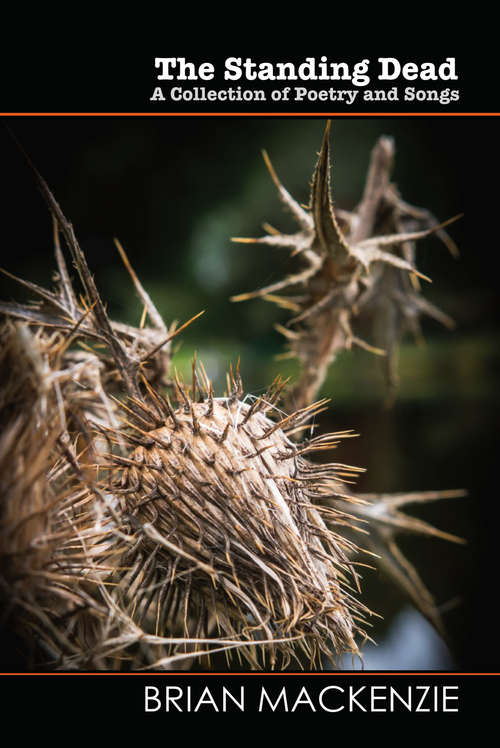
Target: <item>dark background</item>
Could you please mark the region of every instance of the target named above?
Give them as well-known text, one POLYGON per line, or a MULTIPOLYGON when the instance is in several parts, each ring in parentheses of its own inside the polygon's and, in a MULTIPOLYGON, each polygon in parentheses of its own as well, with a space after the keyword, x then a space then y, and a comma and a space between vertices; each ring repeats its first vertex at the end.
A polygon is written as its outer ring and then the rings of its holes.
MULTIPOLYGON (((395 136, 397 153, 394 178, 407 202, 430 209, 441 221, 462 211, 466 216, 449 230, 462 252, 458 262, 435 237, 420 242, 417 267, 434 280, 424 294, 457 321, 457 329, 451 333, 430 319, 423 322, 426 345, 418 348, 409 337, 402 346, 400 395, 391 411, 384 408, 384 386, 377 359, 361 350, 343 354, 332 367, 323 394, 333 398, 330 410, 321 420, 322 429, 355 428, 362 436, 343 445, 337 459, 369 469, 357 484, 360 491, 400 491, 467 488, 469 497, 416 508, 415 513, 442 528, 467 538, 468 546, 454 546, 439 540, 411 539, 402 544, 440 604, 450 638, 451 670, 500 670, 496 636, 496 573, 499 520, 496 480, 498 417, 498 329, 496 176, 498 172, 497 119, 473 117, 337 118, 332 127, 334 199, 337 205, 351 210, 360 199, 371 147, 381 133, 395 136)), ((286 251, 229 242, 230 236, 259 236, 263 220, 289 232, 295 227, 280 204, 259 152, 265 147, 284 185, 300 202, 308 202, 308 186, 326 121, 312 118, 10 117, 5 120, 50 186, 75 230, 112 317, 137 323, 142 310, 112 240, 119 237, 136 271, 167 321, 183 321, 205 308, 207 313, 184 334, 176 365, 183 370, 195 349, 222 391, 225 368, 240 356, 247 391, 258 395, 279 371, 285 375, 297 373, 293 363, 273 359, 282 349, 282 341, 272 324, 287 319, 286 313, 260 300, 231 305, 229 296, 278 280, 291 268, 286 251)), ((0 130, 2 244, 0 264, 10 272, 43 285, 50 284, 53 267, 50 218, 28 168, 6 129, 0 130)), ((405 603, 375 572, 367 573, 365 602, 384 616, 373 634, 382 644, 405 603)), ((7 279, 1 279, 0 299, 26 299, 26 291, 7 279)))

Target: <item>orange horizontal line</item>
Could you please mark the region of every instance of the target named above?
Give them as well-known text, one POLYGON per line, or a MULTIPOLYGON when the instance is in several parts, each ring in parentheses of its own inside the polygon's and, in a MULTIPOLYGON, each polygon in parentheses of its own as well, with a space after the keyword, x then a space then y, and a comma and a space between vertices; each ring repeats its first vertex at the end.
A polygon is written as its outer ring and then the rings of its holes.
POLYGON ((426 117, 430 116, 441 117, 495 117, 500 116, 500 112, 254 112, 119 112, 0 112, 0 116, 42 117, 55 116, 83 117, 90 116, 123 117, 121 116, 139 117, 307 117, 351 117, 358 116, 381 117, 426 117))

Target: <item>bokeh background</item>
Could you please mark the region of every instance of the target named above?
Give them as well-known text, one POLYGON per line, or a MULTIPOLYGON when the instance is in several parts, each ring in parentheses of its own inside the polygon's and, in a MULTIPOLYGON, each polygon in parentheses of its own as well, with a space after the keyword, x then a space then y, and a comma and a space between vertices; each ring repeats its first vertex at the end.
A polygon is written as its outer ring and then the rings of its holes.
MULTIPOLYGON (((334 199, 337 206, 351 210, 361 197, 370 151, 378 135, 392 135, 397 145, 393 177, 407 202, 430 209, 441 221, 462 211, 466 216, 449 230, 462 252, 457 262, 434 236, 419 242, 418 268, 435 281, 424 289, 425 295, 458 322, 452 333, 431 320, 423 320, 424 345, 406 338, 401 348, 399 397, 391 409, 384 408, 384 383, 378 359, 363 351, 345 352, 332 367, 322 393, 333 401, 321 424, 324 430, 354 428, 362 435, 343 444, 337 459, 368 468, 358 483, 359 491, 378 492, 466 488, 469 497, 415 508, 416 515, 468 540, 466 547, 420 538, 401 538, 401 543, 440 605, 449 636, 446 646, 401 595, 375 571, 365 574, 365 602, 385 617, 375 625, 376 650, 367 649, 365 668, 382 669, 500 670, 495 628, 497 547, 500 537, 496 476, 498 421, 498 294, 493 262, 498 249, 494 234, 495 216, 482 207, 491 191, 496 161, 496 119, 432 117, 344 119, 332 122, 334 199)), ((294 361, 276 361, 284 342, 272 326, 287 319, 286 312, 259 300, 233 305, 228 297, 280 279, 291 267, 286 250, 231 243, 230 236, 260 236, 264 220, 287 232, 295 229, 292 220, 283 210, 259 152, 265 147, 284 185, 300 202, 308 203, 310 180, 326 121, 319 119, 247 117, 11 117, 6 123, 29 154, 73 224, 112 317, 138 324, 142 309, 112 241, 118 236, 142 281, 168 323, 186 320, 204 308, 206 314, 186 331, 175 362, 180 370, 189 366, 194 349, 222 392, 226 367, 240 357, 246 390, 259 395, 278 372, 292 376, 298 372, 294 361)), ((43 285, 50 285, 54 268, 51 220, 26 163, 6 129, 0 132, 2 238, 1 265, 10 272, 43 285)), ((5 277, 0 279, 0 299, 24 301, 27 292, 5 277)))

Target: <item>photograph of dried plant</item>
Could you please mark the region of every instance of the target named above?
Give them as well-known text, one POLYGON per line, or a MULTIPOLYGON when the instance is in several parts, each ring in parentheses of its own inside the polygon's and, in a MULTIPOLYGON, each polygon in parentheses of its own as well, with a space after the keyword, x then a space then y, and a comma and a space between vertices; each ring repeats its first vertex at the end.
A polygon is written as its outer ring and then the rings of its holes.
MULTIPOLYGON (((1 299, 0 577, 6 664, 32 670, 308 670, 375 667, 367 652, 388 635, 381 622, 395 618, 401 600, 449 647, 448 659, 436 661, 430 668, 453 664, 453 641, 461 636, 449 624, 447 609, 463 618, 467 605, 467 580, 453 577, 468 564, 475 531, 466 518, 472 492, 467 474, 442 469, 454 441, 445 443, 462 393, 435 394, 433 378, 444 360, 430 360, 433 334, 449 353, 454 344, 457 304, 444 309, 429 291, 455 271, 469 247, 461 245, 464 203, 456 185, 441 208, 434 189, 425 203, 406 194, 404 178, 393 179, 398 161, 413 144, 414 158, 438 139, 432 127, 420 139, 408 134, 404 151, 391 135, 394 122, 357 122, 345 146, 342 140, 348 124, 318 120, 292 122, 296 139, 286 161, 294 161, 301 194, 287 185, 270 146, 291 122, 210 123, 213 148, 200 167, 197 153, 207 150, 209 123, 149 123, 138 120, 52 122, 62 139, 44 163, 37 155, 37 138, 47 137, 48 123, 28 122, 13 121, 2 145, 23 192, 40 205, 12 221, 18 234, 31 223, 47 231, 18 268, 7 251, 2 260, 6 290, 1 299), (160 132, 167 161, 157 171, 172 183, 155 220, 163 219, 165 235, 141 257, 141 246, 121 234, 110 198, 123 167, 136 181, 149 172, 157 197, 164 185, 153 178, 160 132), (100 198, 98 213, 114 215, 111 237, 80 236, 78 219, 60 196, 50 169, 52 156, 63 161, 84 129, 87 150, 78 154, 86 186, 73 176, 71 197, 92 215, 92 184, 100 198), (356 137, 363 145, 356 159, 358 197, 342 203, 341 173, 349 171, 356 137), (423 482, 400 486, 396 453, 401 452, 423 482), (371 470, 362 432, 368 423, 376 443, 371 455, 381 470, 371 470), (189 243, 175 234, 184 210, 191 212, 189 243), (429 401, 441 420, 441 436, 435 424, 418 421, 429 401), (434 273, 421 258, 421 244, 440 257, 434 273), (352 415, 337 405, 350 385, 355 395, 352 415), (372 579, 390 589, 389 597, 367 593, 372 579), (262 155, 244 144, 270 136, 262 155), (218 179, 226 195, 216 204, 209 194, 218 179), (434 455, 427 473, 420 438, 434 455), (398 444, 397 415, 403 413, 405 436, 398 444), (411 403, 413 416, 400 410, 400 398, 411 403), (419 393, 407 396, 413 375, 419 393), (446 504, 445 515, 425 514, 446 504), (203 170, 195 186, 194 165, 203 170), (301 129, 308 134, 298 153, 301 129), (239 173, 231 192, 229 174, 239 173)), ((152 203, 145 202, 120 209, 144 229, 152 203)), ((446 154, 435 167, 444 185, 454 181, 446 154)), ((392 669, 406 668, 408 650, 392 669)))

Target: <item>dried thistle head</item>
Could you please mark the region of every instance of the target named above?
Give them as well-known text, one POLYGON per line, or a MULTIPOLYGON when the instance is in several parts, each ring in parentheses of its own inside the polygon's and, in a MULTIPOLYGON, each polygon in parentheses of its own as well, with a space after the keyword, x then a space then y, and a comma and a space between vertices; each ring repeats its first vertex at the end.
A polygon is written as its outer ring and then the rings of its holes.
POLYGON ((309 205, 306 209, 296 202, 280 182, 265 151, 264 158, 282 201, 301 228, 296 234, 286 235, 265 223, 268 234, 258 239, 236 238, 232 241, 290 248, 292 257, 298 256, 304 266, 302 270, 259 290, 234 296, 232 301, 241 301, 260 297, 292 311, 294 315, 285 325, 276 328, 286 337, 291 354, 300 360, 301 376, 288 401, 300 407, 315 398, 337 353, 356 345, 382 356, 391 398, 397 385, 396 355, 398 342, 406 329, 419 336, 418 318, 422 314, 430 315, 448 327, 453 327, 453 321, 421 295, 419 279, 430 280, 415 268, 415 242, 436 232, 454 255, 459 254, 456 245, 443 229, 459 215, 440 224, 429 211, 409 205, 402 200, 396 187, 389 180, 394 158, 394 144, 391 138, 381 137, 373 149, 362 200, 353 212, 334 208, 331 189, 330 126, 328 121, 312 179, 309 205), (357 320, 369 315, 373 328, 374 344, 367 343, 354 332, 357 320), (292 291, 292 295, 281 295, 282 291, 292 291))
MULTIPOLYGON (((315 465, 304 455, 335 446, 344 434, 327 434, 298 445, 287 436, 322 410, 325 400, 283 417, 275 406, 283 383, 278 380, 265 396, 244 403, 241 381, 237 375, 231 395, 216 399, 208 382, 198 392, 194 384, 190 396, 178 382, 181 407, 174 411, 168 402, 151 391, 150 407, 142 407, 136 429, 143 441, 125 461, 117 456, 119 491, 124 491, 123 508, 145 532, 147 553, 155 555, 155 569, 163 568, 163 581, 177 579, 177 592, 170 595, 162 610, 160 628, 173 625, 177 611, 184 611, 184 636, 208 637, 213 626, 220 636, 243 640, 277 642, 281 665, 288 663, 295 650, 303 650, 312 666, 322 654, 359 653, 355 635, 365 636, 359 623, 368 610, 351 594, 349 582, 358 583, 351 556, 357 547, 336 530, 350 519, 342 510, 319 506, 322 499, 344 498, 346 502, 357 500, 345 494, 342 481, 357 474, 358 469, 336 463, 315 465)), ((255 667, 260 658, 249 648, 242 655, 255 667)), ((276 660, 275 646, 268 649, 271 666, 276 660)))

